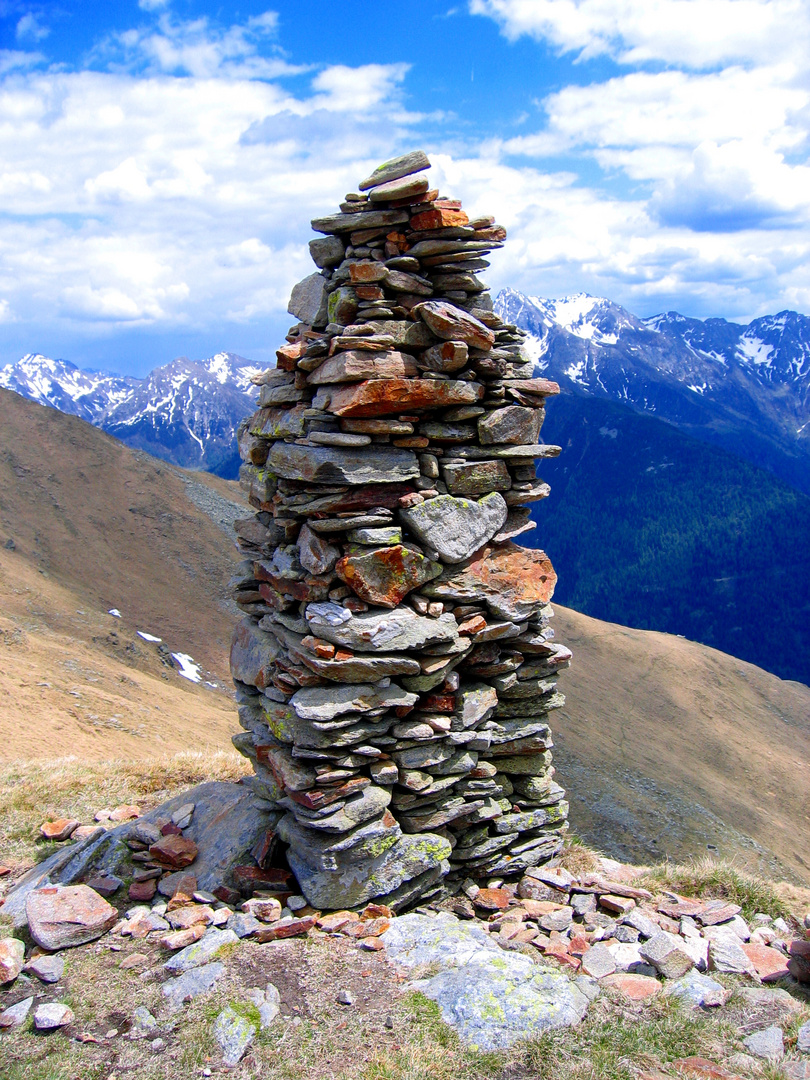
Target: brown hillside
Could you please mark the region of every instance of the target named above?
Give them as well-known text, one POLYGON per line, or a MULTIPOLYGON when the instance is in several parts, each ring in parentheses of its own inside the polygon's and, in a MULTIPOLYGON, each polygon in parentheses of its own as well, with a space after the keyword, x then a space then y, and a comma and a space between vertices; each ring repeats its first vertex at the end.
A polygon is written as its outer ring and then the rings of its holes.
MULTIPOLYGON (((237 552, 222 526, 240 500, 237 484, 175 468, 128 448, 85 423, 0 390, 0 758, 44 758, 69 753, 91 760, 121 756, 145 757, 182 749, 225 748, 236 726, 235 707, 228 691, 227 645, 234 614, 222 594, 237 552), (136 636, 139 629, 161 637, 172 651, 190 654, 220 687, 195 686, 161 664, 155 647, 136 636), (120 621, 105 614, 112 606, 122 611, 120 621)), ((567 705, 555 718, 558 773, 571 794, 573 827, 589 842, 616 857, 643 862, 716 852, 772 874, 810 882, 804 839, 810 825, 810 688, 784 681, 722 653, 676 637, 615 626, 558 607, 556 636, 575 650, 572 668, 563 674, 567 705)))

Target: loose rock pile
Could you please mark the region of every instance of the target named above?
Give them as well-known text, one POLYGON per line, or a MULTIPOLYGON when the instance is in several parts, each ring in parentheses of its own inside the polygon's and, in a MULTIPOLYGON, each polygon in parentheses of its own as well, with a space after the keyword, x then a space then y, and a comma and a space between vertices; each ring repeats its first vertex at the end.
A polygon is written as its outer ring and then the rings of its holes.
POLYGON ((320 269, 294 288, 289 310, 299 320, 277 353, 278 366, 259 375, 259 409, 240 429, 243 483, 258 513, 235 524, 245 559, 232 591, 246 615, 234 637, 231 660, 244 731, 233 742, 254 764, 258 791, 277 808, 276 835, 309 903, 319 909, 357 907, 376 897, 397 909, 425 897, 452 894, 468 878, 513 877, 559 852, 567 825, 564 792, 553 780, 549 715, 565 701, 556 688, 557 671, 569 665, 570 651, 552 642, 549 603, 557 577, 546 555, 511 542, 533 526, 526 505, 549 494, 534 465, 560 448, 538 444, 546 399, 558 385, 532 376, 532 363, 521 348, 525 333, 500 321, 478 272, 507 235, 490 217, 469 221, 460 204, 429 189, 427 157, 419 151, 381 165, 340 207, 341 213, 313 221, 312 257, 320 269))

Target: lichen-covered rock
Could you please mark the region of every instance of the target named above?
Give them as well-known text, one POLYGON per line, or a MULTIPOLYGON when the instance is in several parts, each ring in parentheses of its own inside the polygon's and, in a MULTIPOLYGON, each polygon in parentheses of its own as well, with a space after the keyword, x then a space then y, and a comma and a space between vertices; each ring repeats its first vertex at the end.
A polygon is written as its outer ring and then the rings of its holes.
POLYGON ((439 1005, 444 1021, 457 1030, 466 1044, 482 1051, 505 1049, 520 1039, 535 1037, 551 1029, 577 1024, 585 1014, 589 1000, 560 970, 544 967, 518 952, 504 952, 478 925, 459 922, 450 915, 429 916, 410 914, 396 919, 382 937, 389 960, 404 966, 433 965, 440 967, 438 973, 413 985, 439 1005))
POLYGON ((437 553, 442 562, 454 564, 463 562, 496 534, 506 521, 507 513, 506 503, 499 493, 493 492, 476 501, 444 495, 399 512, 401 520, 418 539, 437 553))

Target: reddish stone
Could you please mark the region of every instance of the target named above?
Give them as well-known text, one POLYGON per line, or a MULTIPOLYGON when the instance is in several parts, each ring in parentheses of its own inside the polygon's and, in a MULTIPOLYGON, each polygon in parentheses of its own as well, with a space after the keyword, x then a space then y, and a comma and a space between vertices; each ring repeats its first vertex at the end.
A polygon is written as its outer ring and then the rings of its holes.
POLYGON ((315 926, 317 921, 315 916, 308 916, 304 918, 294 919, 290 922, 281 925, 273 924, 254 933, 253 940, 262 943, 306 934, 315 926))
POLYGON ((697 921, 705 926, 715 925, 730 921, 736 915, 740 913, 742 909, 740 905, 722 901, 709 901, 697 915, 697 921))
POLYGON ((417 375, 418 370, 414 358, 408 354, 392 351, 347 350, 339 352, 328 358, 308 376, 307 382, 312 385, 347 383, 368 379, 410 378, 417 375))
POLYGON ((552 958, 575 971, 579 970, 581 966, 581 960, 571 955, 565 945, 559 942, 551 942, 541 947, 544 956, 552 958))
POLYGON ((302 340, 296 342, 285 344, 276 350, 277 361, 277 365, 279 369, 287 371, 294 371, 296 367, 296 363, 302 356, 306 347, 306 342, 302 340))
POLYGON ((149 847, 150 854, 159 862, 175 868, 181 869, 193 863, 198 853, 197 845, 191 840, 181 835, 169 835, 164 837, 159 841, 149 847))
POLYGON ((511 893, 502 888, 485 888, 480 890, 473 899, 473 902, 476 907, 488 911, 501 911, 507 908, 512 899, 511 893))
MULTIPOLYGON (((547 555, 542 550, 523 548, 511 542, 498 546, 486 545, 477 552, 470 561, 459 568, 446 567, 441 579, 427 587, 426 594, 440 598, 460 591, 471 600, 486 600, 499 616, 517 621, 534 612, 539 604, 545 604, 551 600, 557 580, 557 576, 547 555)), ((603 889, 599 891, 619 894, 617 890, 603 889)))
POLYGON ((790 973, 799 983, 810 984, 810 941, 794 940, 789 946, 790 960, 788 965, 790 973))
POLYGON ((108 819, 118 822, 133 820, 141 816, 140 808, 134 804, 124 804, 115 808, 110 814, 108 819))
POLYGON ((459 636, 468 636, 479 632, 487 627, 486 619, 481 615, 475 615, 459 624, 458 629, 459 636))
POLYGON ((407 593, 440 575, 443 568, 419 553, 398 545, 363 554, 343 556, 334 567, 338 577, 366 602, 393 609, 398 606, 407 593))
POLYGON ((630 898, 612 895, 601 895, 599 898, 599 904, 606 910, 613 913, 622 914, 626 914, 636 906, 636 901, 630 898))
POLYGON ((599 983, 616 991, 626 998, 633 1001, 644 1001, 654 996, 661 991, 661 984, 654 978, 648 976, 626 973, 617 973, 606 976, 599 983))
POLYGON ((40 828, 40 833, 44 839, 54 841, 62 841, 66 840, 73 834, 80 824, 79 820, 64 818, 61 818, 43 823, 40 828))
POLYGON ((300 805, 312 810, 316 810, 333 802, 346 797, 369 786, 371 782, 367 777, 360 776, 351 778, 344 783, 300 792, 288 791, 287 795, 300 805))
POLYGON ((385 951, 385 943, 378 937, 368 937, 360 940, 359 944, 360 948, 369 951, 385 951))
POLYGON ((451 227, 465 226, 470 222, 467 215, 463 210, 455 209, 436 208, 418 213, 412 216, 410 220, 411 229, 422 231, 451 227))
POLYGON ((130 900, 141 902, 145 901, 149 901, 153 899, 157 890, 157 879, 152 878, 145 881, 134 882, 129 886, 128 895, 130 900))
MULTIPOLYGON (((330 580, 329 576, 322 577, 303 575, 300 580, 289 579, 275 573, 267 564, 260 562, 254 562, 254 576, 259 582, 270 584, 277 593, 300 601, 313 602, 321 602, 327 599, 330 586, 330 580)), ((264 598, 266 590, 260 584, 259 591, 264 598)), ((270 593, 265 597, 272 602, 270 593)))
POLYGON ((347 926, 360 920, 357 913, 349 911, 336 911, 320 917, 317 920, 317 927, 327 933, 335 933, 340 932, 347 926))
MULTIPOLYGON (((242 865, 234 867, 232 874, 234 885, 244 893, 258 888, 275 887, 285 888, 291 880, 293 875, 289 870, 273 867, 263 869, 256 866, 242 865)), ((221 899, 219 893, 214 893, 221 899)))
POLYGON ((234 905, 241 900, 242 894, 237 890, 221 883, 212 890, 214 896, 222 902, 228 904, 234 905))
POLYGON ((11 874, 11 868, 4 865, 0 865, 0 877, 4 877, 11 874))
POLYGON ((570 939, 569 952, 573 955, 581 958, 589 949, 590 945, 585 935, 577 934, 570 939))
POLYGON ((445 340, 461 341, 475 348, 487 351, 492 348, 495 340, 495 333, 467 312, 444 300, 433 300, 417 305, 414 310, 437 336, 445 340))
POLYGON ((35 942, 49 952, 86 943, 95 940, 112 927, 118 917, 116 909, 86 885, 66 886, 57 885, 37 889, 30 893, 26 902, 26 915, 31 935, 35 942))
POLYGON ((122 881, 118 878, 114 876, 97 876, 88 880, 86 884, 101 896, 105 897, 113 895, 122 885, 122 881))
POLYGON ((161 938, 159 943, 162 948, 169 950, 178 950, 186 947, 198 941, 203 937, 206 927, 204 923, 198 923, 187 928, 168 933, 161 938))
POLYGON ((365 907, 360 916, 361 920, 369 920, 379 918, 392 918, 394 914, 391 908, 384 904, 370 903, 365 907))
POLYGON ((162 826, 160 831, 162 836, 178 835, 182 835, 182 830, 177 825, 172 822, 168 822, 162 826))
POLYGON ((389 918, 379 917, 370 920, 354 922, 343 927, 341 932, 347 936, 357 939, 373 937, 377 937, 389 929, 391 924, 389 918))
POLYGON ((477 383, 452 380, 440 381, 417 379, 375 379, 348 386, 342 386, 325 391, 328 402, 325 406, 329 411, 339 416, 356 417, 376 417, 399 412, 403 407, 417 409, 436 408, 474 404, 484 396, 484 387, 477 383))
POLYGON ((197 890, 198 883, 194 875, 189 874, 181 876, 174 887, 174 892, 169 901, 167 906, 169 911, 190 905, 194 903, 194 894, 197 890))
POLYGON ((481 240, 487 240, 499 243, 505 241, 507 237, 507 232, 505 228, 501 226, 496 225, 491 227, 476 230, 474 236, 476 241, 481 240))
POLYGON ((374 261, 361 261, 349 265, 350 279, 352 283, 372 283, 384 280, 387 274, 387 270, 383 263, 374 261))
POLYGON ((741 943, 741 947, 754 966, 757 974, 763 982, 774 982, 785 977, 789 974, 788 967, 788 958, 778 950, 764 945, 741 943))
POLYGON ((359 299, 370 300, 379 300, 384 299, 384 293, 383 289, 376 285, 358 285, 355 291, 359 299))

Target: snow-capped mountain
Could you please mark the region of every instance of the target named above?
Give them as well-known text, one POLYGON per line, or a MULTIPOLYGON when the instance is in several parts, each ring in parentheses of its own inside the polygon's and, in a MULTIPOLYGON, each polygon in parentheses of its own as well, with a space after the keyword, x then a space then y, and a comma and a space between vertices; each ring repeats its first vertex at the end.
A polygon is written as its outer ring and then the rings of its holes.
POLYGON ((0 369, 0 385, 37 402, 77 416, 92 423, 101 415, 125 399, 137 383, 136 379, 80 369, 68 361, 51 359, 40 354, 27 354, 18 362, 0 369))
POLYGON ((250 377, 262 368, 236 354, 222 352, 199 362, 183 357, 156 369, 144 380, 78 369, 74 364, 28 353, 19 362, 0 369, 0 385, 40 403, 77 416, 118 437, 127 444, 183 467, 202 469, 230 477, 237 474, 236 428, 240 420, 255 408, 255 391, 251 393, 250 377))
POLYGON ((507 288, 499 294, 494 306, 502 318, 528 331, 527 347, 542 374, 560 382, 563 391, 615 400, 639 412, 654 414, 703 441, 714 443, 771 471, 810 494, 810 317, 788 311, 756 319, 746 326, 721 319, 698 320, 670 312, 642 320, 609 300, 580 294, 556 300, 527 296, 507 288))

